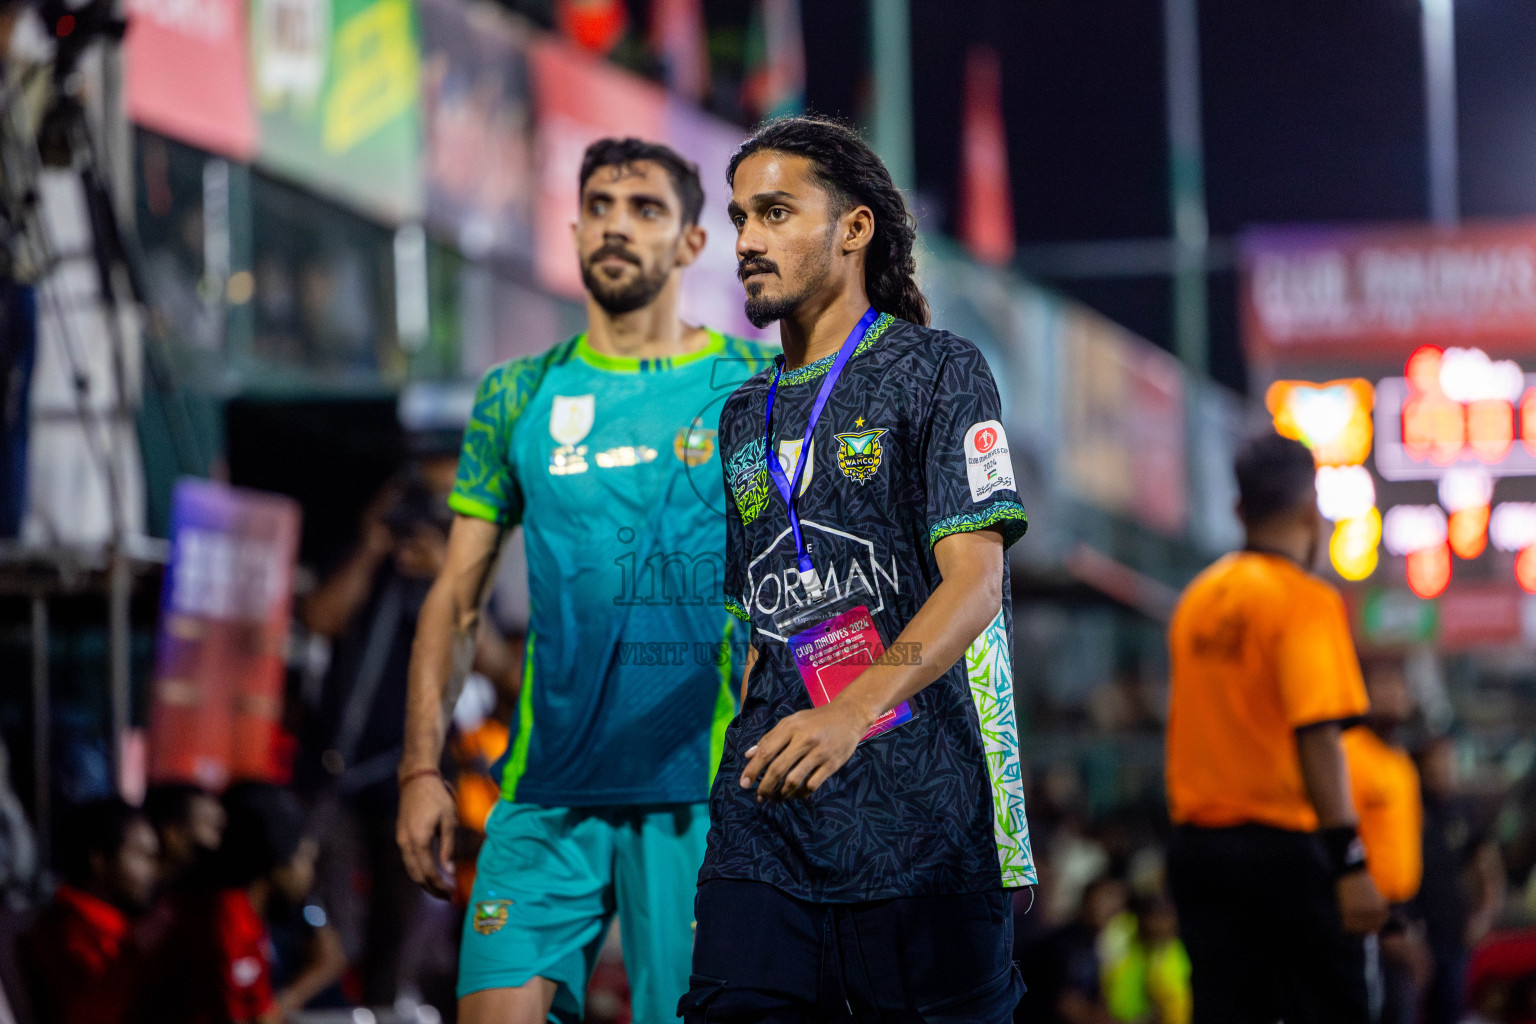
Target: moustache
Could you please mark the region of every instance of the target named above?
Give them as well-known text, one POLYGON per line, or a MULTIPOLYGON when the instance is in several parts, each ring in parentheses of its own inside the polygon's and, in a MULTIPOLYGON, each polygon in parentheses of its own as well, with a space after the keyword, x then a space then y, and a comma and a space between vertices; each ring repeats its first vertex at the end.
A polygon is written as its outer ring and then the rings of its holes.
POLYGON ((765 258, 756 258, 739 263, 737 274, 739 279, 744 281, 747 277, 757 273, 767 273, 778 274, 777 265, 772 261, 765 258))
POLYGON ((589 265, 594 265, 606 257, 613 256, 639 266, 642 262, 637 255, 619 245, 609 244, 601 247, 590 255, 587 261, 589 265))

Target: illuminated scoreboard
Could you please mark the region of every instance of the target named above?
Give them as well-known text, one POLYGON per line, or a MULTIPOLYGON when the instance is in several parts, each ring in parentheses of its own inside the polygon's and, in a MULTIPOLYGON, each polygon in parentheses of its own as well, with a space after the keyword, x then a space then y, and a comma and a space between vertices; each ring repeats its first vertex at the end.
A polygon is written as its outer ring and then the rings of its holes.
POLYGON ((1482 350, 1424 346, 1415 351, 1408 361, 1404 376, 1382 379, 1375 388, 1375 468, 1385 481, 1438 480, 1457 468, 1487 477, 1536 476, 1536 375, 1526 375, 1514 361, 1493 361, 1482 350))
POLYGON ((1404 559, 1408 585, 1419 597, 1430 598, 1442 593, 1452 578, 1454 559, 1477 560, 1490 547, 1514 555, 1514 578, 1528 592, 1536 593, 1536 502, 1494 500, 1497 479, 1536 476, 1536 374, 1527 374, 1513 361, 1492 359, 1478 348, 1425 346, 1412 352, 1401 375, 1371 383, 1360 378, 1325 382, 1276 381, 1265 396, 1278 433, 1306 442, 1317 460, 1318 509, 1335 525, 1329 547, 1332 566, 1345 580, 1364 580, 1377 571, 1380 547, 1404 559), (1435 503, 1379 505, 1376 476, 1388 483, 1434 482, 1435 503))
POLYGON ((1454 226, 1418 223, 1260 227, 1245 233, 1241 241, 1240 305, 1245 352, 1261 378, 1315 374, 1327 382, 1278 381, 1265 396, 1279 432, 1305 441, 1316 456, 1320 510, 1335 524, 1330 552, 1335 569, 1348 580, 1362 580, 1378 572, 1382 554, 1404 560, 1408 585, 1422 598, 1439 595, 1456 572, 1464 582, 1517 580, 1527 592, 1536 593, 1536 377, 1523 371, 1536 366, 1536 219, 1463 222, 1454 226))

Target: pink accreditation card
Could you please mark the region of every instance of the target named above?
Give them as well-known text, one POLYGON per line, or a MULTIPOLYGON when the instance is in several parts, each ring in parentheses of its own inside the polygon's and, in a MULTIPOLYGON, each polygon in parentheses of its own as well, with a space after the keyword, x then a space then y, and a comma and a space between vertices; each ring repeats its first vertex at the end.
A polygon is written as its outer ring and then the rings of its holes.
MULTIPOLYGON (((829 703, 870 665, 885 654, 885 648, 867 607, 861 604, 844 610, 789 636, 787 642, 814 706, 819 707, 829 703)), ((863 739, 871 738, 910 720, 913 715, 907 702, 903 702, 880 717, 863 739)))

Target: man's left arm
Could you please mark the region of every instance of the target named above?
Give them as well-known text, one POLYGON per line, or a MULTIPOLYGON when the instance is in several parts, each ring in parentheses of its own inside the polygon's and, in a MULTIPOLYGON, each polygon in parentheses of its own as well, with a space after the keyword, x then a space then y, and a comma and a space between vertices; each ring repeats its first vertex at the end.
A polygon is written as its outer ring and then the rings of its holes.
POLYGON ((896 640, 892 651, 916 651, 917 657, 889 657, 869 667, 827 705, 795 713, 780 721, 750 750, 740 783, 745 789, 757 782, 757 800, 796 798, 814 792, 848 760, 862 738, 881 715, 918 693, 949 669, 998 614, 1001 607, 1005 538, 994 529, 950 534, 932 548, 942 579, 896 640))

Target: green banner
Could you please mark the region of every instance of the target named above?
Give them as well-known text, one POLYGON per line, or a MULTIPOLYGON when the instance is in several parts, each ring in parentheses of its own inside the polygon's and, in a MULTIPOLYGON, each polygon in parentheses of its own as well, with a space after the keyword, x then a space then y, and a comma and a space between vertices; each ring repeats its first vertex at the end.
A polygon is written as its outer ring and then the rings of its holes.
POLYGON ((252 0, 253 73, 260 113, 261 137, 259 164, 374 215, 396 221, 419 217, 423 206, 419 105, 420 64, 417 21, 413 0, 252 0))

